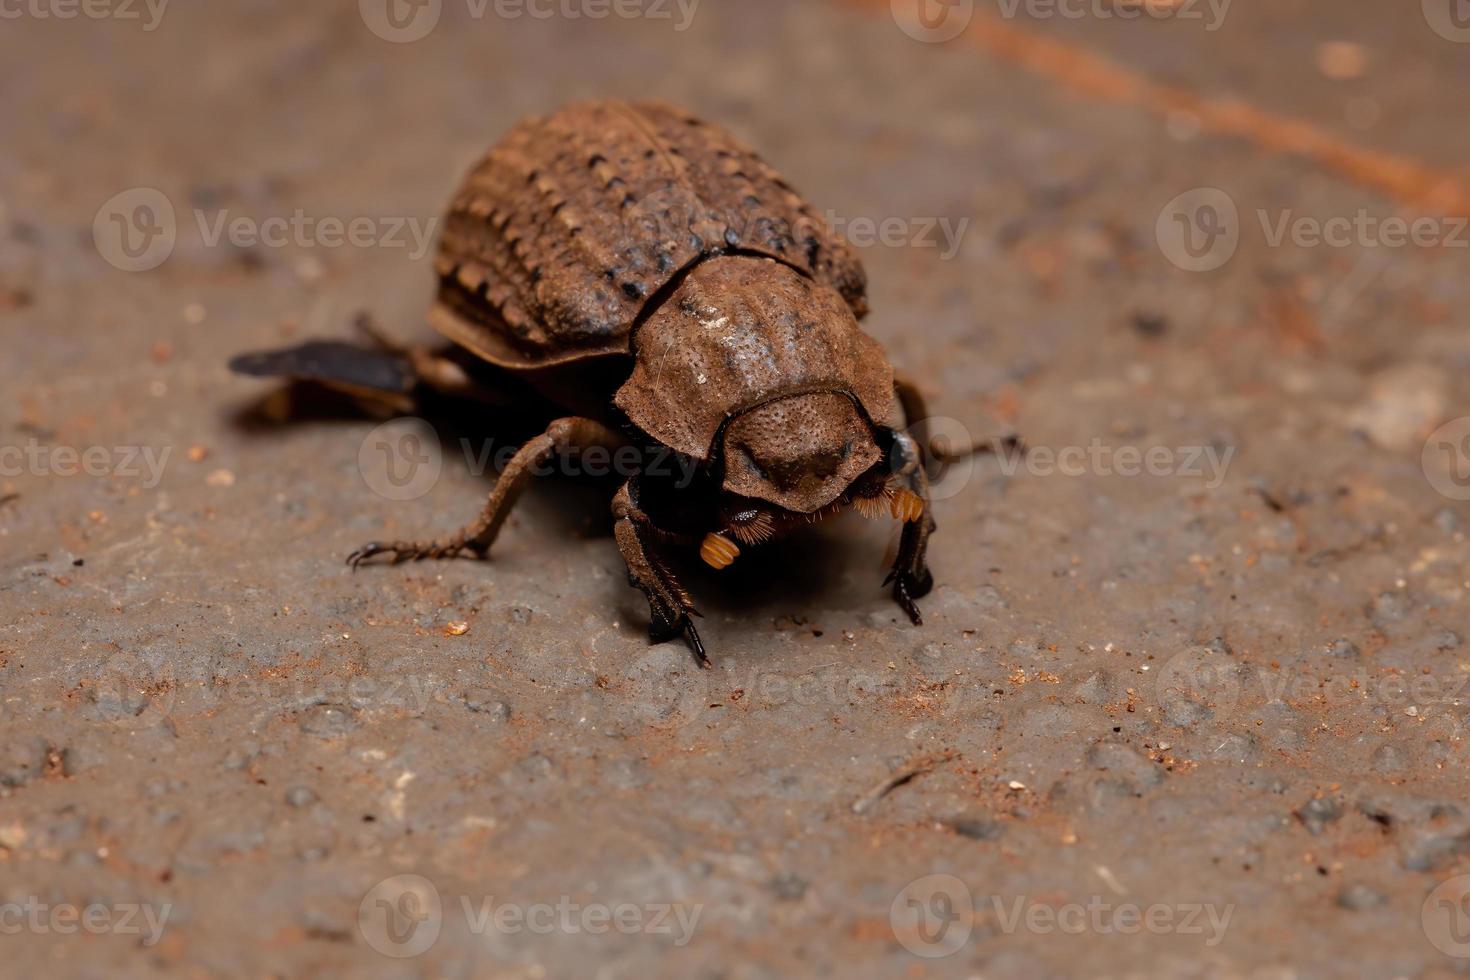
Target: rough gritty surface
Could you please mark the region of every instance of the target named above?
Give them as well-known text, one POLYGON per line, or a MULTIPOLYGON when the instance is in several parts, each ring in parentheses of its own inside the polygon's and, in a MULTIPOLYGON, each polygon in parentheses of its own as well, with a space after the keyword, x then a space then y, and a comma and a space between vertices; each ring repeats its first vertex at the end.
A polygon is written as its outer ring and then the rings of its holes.
POLYGON ((1468 506, 1435 492, 1420 462, 1425 435, 1470 410, 1470 282, 1457 249, 1271 246, 1255 216, 1399 214, 1357 158, 1306 152, 1241 109, 1227 134, 1052 52, 1093 52, 1178 91, 1314 125, 1346 144, 1454 177, 1465 159, 1469 48, 1432 33, 1415 5, 1295 0, 1233 7, 1224 26, 1024 16, 984 43, 921 44, 898 30, 884 3, 705 2, 684 33, 667 20, 474 19, 452 1, 429 38, 393 45, 366 30, 355 2, 242 2, 172 6, 155 32, 123 21, 8 19, 0 24, 0 316, 0 446, 41 448, 45 462, 0 482, 0 903, 170 907, 162 941, 0 926, 0 973, 11 976, 1091 976, 1418 977, 1466 971, 1445 938, 1470 858, 1466 775, 1468 506), (946 416, 1014 423, 1033 450, 1164 446, 1234 451, 1224 476, 1047 475, 985 459, 941 501, 925 627, 910 628, 878 585, 887 529, 852 517, 694 579, 716 668, 699 673, 681 645, 647 646, 644 610, 607 535, 603 491, 549 480, 516 512, 492 560, 346 572, 341 558, 366 539, 450 530, 472 514, 491 476, 466 465, 448 429, 442 477, 424 497, 393 503, 368 490, 358 460, 374 421, 251 412, 264 389, 225 374, 229 354, 307 336, 340 336, 362 306, 405 334, 419 327, 433 291, 430 253, 409 248, 210 245, 216 216, 432 219, 487 143, 525 114, 598 96, 665 97, 733 128, 857 239, 864 219, 971 221, 957 249, 867 246, 873 331, 946 416), (693 937, 472 929, 460 901, 698 908, 693 937), (1214 273, 1182 272, 1155 245, 1164 203, 1199 185, 1227 190, 1243 216, 1240 252, 1214 273), (178 211, 178 247, 157 270, 128 274, 103 261, 92 232, 102 202, 131 187, 157 188, 178 211), (1029 907, 1203 905, 1231 915, 1222 935, 1049 929, 1010 921, 1014 901, 1029 907), (399 874, 431 881, 444 906, 439 940, 417 957, 389 959, 370 946, 374 885, 399 874), (933 872, 963 881, 972 901, 938 924, 972 929, 952 956, 920 959, 896 936, 890 911, 909 882, 933 872), (171 451, 157 486, 125 461, 124 446, 171 451), (105 450, 104 476, 72 475, 59 447, 105 450))

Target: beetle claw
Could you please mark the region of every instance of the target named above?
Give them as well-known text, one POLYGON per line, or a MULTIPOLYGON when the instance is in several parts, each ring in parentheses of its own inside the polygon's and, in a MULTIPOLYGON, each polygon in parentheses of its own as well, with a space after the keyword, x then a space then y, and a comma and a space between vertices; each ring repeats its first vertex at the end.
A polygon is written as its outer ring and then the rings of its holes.
POLYGON ((355 573, 362 563, 388 550, 386 547, 374 541, 354 551, 345 561, 355 573))
POLYGON ((691 648, 700 667, 704 669, 711 669, 712 666, 693 622, 686 617, 684 625, 685 636, 691 648))

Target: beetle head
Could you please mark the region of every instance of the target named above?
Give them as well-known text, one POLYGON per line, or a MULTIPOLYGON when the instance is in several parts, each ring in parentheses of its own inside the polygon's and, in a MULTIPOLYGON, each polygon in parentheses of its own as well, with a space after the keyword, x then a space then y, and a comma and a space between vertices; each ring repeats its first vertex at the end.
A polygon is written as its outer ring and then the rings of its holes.
POLYGON ((838 499, 855 480, 881 460, 883 454, 875 442, 872 427, 846 395, 825 392, 797 395, 764 404, 733 419, 725 430, 724 445, 725 472, 724 489, 740 496, 763 500, 795 513, 812 513, 838 499))

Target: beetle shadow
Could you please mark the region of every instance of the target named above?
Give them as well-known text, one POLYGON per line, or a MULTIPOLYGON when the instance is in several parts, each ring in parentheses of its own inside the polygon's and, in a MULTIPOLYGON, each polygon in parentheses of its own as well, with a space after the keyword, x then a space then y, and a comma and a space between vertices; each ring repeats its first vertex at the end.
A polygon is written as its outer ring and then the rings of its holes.
MULTIPOLYGON (((714 570, 692 555, 678 555, 673 563, 702 613, 711 620, 729 618, 746 621, 754 631, 764 631, 783 619, 804 623, 819 611, 823 615, 856 617, 876 601, 887 602, 887 590, 881 587, 886 570, 884 536, 870 529, 870 523, 855 515, 844 515, 744 550, 734 564, 723 570, 714 570)), ((647 618, 647 605, 634 593, 620 605, 620 611, 637 623, 647 618)))
MULTIPOLYGON (((718 571, 703 564, 692 550, 666 554, 701 610, 711 616, 745 618, 756 624, 806 616, 813 609, 855 612, 884 594, 884 536, 869 530, 871 523, 849 513, 744 550, 732 567, 718 571), (850 579, 865 582, 871 573, 871 592, 855 590, 850 579)), ((235 407, 230 417, 235 428, 255 438, 269 439, 306 424, 328 424, 354 427, 410 416, 425 419, 435 430, 446 465, 458 466, 480 479, 487 494, 497 479, 504 449, 517 448, 542 432, 553 412, 537 411, 543 407, 493 408, 445 398, 431 398, 403 410, 308 381, 285 383, 235 407)), ((539 479, 515 505, 525 527, 560 538, 603 540, 616 555, 610 504, 623 479, 559 476, 539 479)), ((637 591, 630 588, 617 602, 618 613, 634 623, 646 621, 649 609, 637 591)), ((463 503, 466 522, 476 514, 484 498, 477 495, 463 503)), ((424 528, 426 537, 453 528, 424 528)), ((376 499, 362 486, 364 506, 376 499)))
MULTIPOLYGON (((489 493, 510 453, 543 432, 548 421, 558 414, 533 396, 516 407, 490 406, 428 393, 411 404, 394 405, 379 398, 359 398, 341 390, 311 381, 289 381, 231 408, 228 422, 237 430, 255 439, 272 439, 303 425, 338 425, 362 432, 363 424, 383 424, 395 419, 418 418, 427 422, 437 436, 442 460, 482 480, 484 493, 489 493)), ((556 477, 542 479, 516 503, 515 513, 550 533, 582 538, 612 537, 610 503, 622 480, 614 479, 556 477)), ((485 498, 477 494, 466 500, 463 509, 466 523, 477 513, 485 498)), ((377 498, 360 485, 366 503, 377 498)), ((426 537, 438 532, 425 528, 426 537)))

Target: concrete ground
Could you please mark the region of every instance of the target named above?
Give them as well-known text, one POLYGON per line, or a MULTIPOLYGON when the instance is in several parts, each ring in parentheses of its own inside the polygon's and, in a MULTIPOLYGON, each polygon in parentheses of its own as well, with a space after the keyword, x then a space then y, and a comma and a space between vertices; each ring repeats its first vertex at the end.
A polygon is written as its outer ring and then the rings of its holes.
POLYGON ((0 975, 69 977, 1430 977, 1470 973, 1470 644, 1470 434, 1468 29, 1462 0, 1237 3, 990 0, 915 10, 904 0, 622 2, 614 18, 602 2, 401 4, 257 0, 185 5, 32 0, 0 6, 0 391, 0 975), (487 410, 441 424, 438 478, 384 484, 380 447, 428 447, 345 412, 311 409, 225 371, 231 354, 311 336, 345 337, 356 309, 415 335, 432 289, 425 237, 463 169, 516 119, 578 97, 659 97, 688 105, 754 143, 864 251, 874 310, 867 327, 955 425, 1015 427, 1031 453, 952 469, 943 481, 925 626, 909 627, 879 585, 889 528, 852 517, 692 579, 715 669, 701 673, 681 645, 648 646, 645 611, 607 534, 605 489, 550 479, 518 509, 492 559, 347 571, 342 558, 366 539, 450 530, 472 515, 492 478, 458 433, 495 431, 496 449, 525 434, 487 410), (330 223, 356 220, 357 241, 337 243, 330 223))

